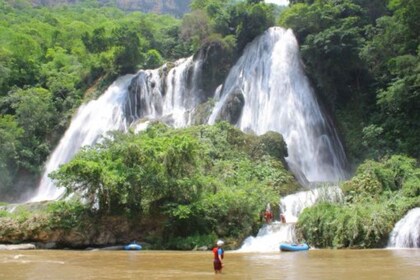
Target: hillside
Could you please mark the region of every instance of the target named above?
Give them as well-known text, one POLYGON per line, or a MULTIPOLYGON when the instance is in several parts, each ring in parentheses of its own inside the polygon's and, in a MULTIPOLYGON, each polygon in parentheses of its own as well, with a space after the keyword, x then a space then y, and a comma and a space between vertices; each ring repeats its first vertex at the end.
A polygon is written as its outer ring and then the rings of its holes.
POLYGON ((91 2, 93 3, 98 2, 102 5, 107 6, 116 6, 121 9, 127 11, 140 11, 148 13, 169 14, 180 17, 184 14, 189 11, 189 5, 192 0, 93 0, 89 1, 83 0, 33 0, 29 2, 31 2, 33 6, 50 6, 64 4, 74 4, 86 2, 91 2))

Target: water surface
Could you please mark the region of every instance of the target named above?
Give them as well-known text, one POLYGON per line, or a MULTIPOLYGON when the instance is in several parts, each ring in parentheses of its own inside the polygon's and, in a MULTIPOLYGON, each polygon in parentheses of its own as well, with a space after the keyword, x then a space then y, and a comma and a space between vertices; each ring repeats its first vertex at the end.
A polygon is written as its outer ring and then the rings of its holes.
POLYGON ((215 275, 212 269, 212 252, 135 251, 77 251, 55 250, 15 251, 0 251, 0 279, 28 279, 32 280, 41 279, 75 279, 79 280, 90 279, 206 279, 338 279, 342 280, 353 279, 420 279, 420 249, 388 250, 312 250, 303 252, 281 253, 251 253, 225 252, 225 267, 222 275, 215 275))

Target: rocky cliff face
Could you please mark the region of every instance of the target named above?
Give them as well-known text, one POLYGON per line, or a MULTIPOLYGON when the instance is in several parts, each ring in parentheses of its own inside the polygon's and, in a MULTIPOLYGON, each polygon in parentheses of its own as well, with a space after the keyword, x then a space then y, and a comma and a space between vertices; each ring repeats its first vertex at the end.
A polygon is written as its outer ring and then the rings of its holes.
MULTIPOLYGON (((170 14, 175 16, 180 17, 189 11, 189 5, 192 0, 96 0, 100 5, 107 6, 116 6, 121 9, 127 11, 141 11, 147 13, 170 14)), ((84 2, 83 0, 33 0, 29 2, 31 2, 33 6, 50 6, 66 4, 76 4, 84 2)))

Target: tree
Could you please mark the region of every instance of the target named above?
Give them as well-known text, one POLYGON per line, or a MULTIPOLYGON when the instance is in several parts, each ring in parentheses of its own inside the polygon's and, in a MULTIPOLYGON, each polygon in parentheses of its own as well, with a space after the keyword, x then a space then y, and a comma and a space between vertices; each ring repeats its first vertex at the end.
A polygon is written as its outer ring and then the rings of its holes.
POLYGON ((40 172, 40 167, 50 152, 50 144, 46 141, 51 132, 53 120, 55 114, 50 92, 42 88, 30 88, 24 90, 18 89, 11 94, 10 101, 12 102, 10 106, 15 110, 15 115, 16 121, 23 130, 23 136, 21 142, 21 148, 18 152, 18 158, 17 162, 20 167, 35 173, 40 172))
POLYGON ((190 49, 194 51, 198 49, 207 37, 209 36, 210 32, 209 19, 206 13, 201 10, 195 10, 188 14, 183 17, 181 29, 181 38, 187 41, 192 45, 190 49))
POLYGON ((249 1, 248 4, 250 6, 242 6, 238 5, 236 12, 237 19, 236 20, 238 24, 236 30, 237 49, 241 52, 246 45, 250 42, 256 37, 264 32, 270 26, 274 25, 274 18, 273 11, 270 6, 260 3, 262 1, 249 1))
POLYGON ((117 28, 112 31, 112 44, 114 51, 114 63, 118 74, 125 74, 135 72, 139 63, 143 60, 142 56, 140 54, 140 39, 137 33, 128 26, 122 26, 117 28))
POLYGON ((82 40, 85 46, 89 52, 93 53, 97 53, 102 52, 107 50, 109 46, 109 38, 106 37, 105 27, 102 27, 94 29, 92 35, 86 32, 82 35, 82 40))
POLYGON ((419 9, 415 1, 392 1, 391 6, 395 13, 391 16, 385 16, 378 19, 376 26, 370 27, 368 40, 361 52, 361 56, 377 81, 376 94, 378 113, 374 115, 375 125, 380 126, 384 129, 384 139, 387 143, 385 147, 389 150, 409 154, 416 157, 420 157, 417 135, 420 131, 420 127, 418 123, 420 100, 419 96, 420 88, 419 76, 420 66, 419 28, 415 13, 419 9))
POLYGON ((23 130, 18 124, 12 115, 1 115, 0 118, 0 194, 3 193, 10 187, 15 175, 18 168, 16 164, 16 160, 18 156, 20 145, 21 138, 23 135, 23 130))
POLYGON ((59 180, 60 184, 66 187, 69 192, 81 192, 88 199, 91 206, 97 202, 100 212, 105 214, 122 213, 137 215, 149 210, 155 203, 174 202, 184 201, 193 195, 189 187, 190 181, 188 177, 195 178, 191 171, 198 167, 194 165, 198 158, 198 144, 195 139, 186 136, 180 137, 175 135, 171 136, 156 137, 150 136, 156 132, 151 131, 139 137, 132 134, 114 134, 115 140, 109 140, 77 155, 75 159, 61 168, 52 177, 59 180))
POLYGON ((163 61, 162 57, 158 51, 154 49, 148 50, 145 56, 145 62, 144 67, 148 69, 153 69, 158 67, 162 65, 163 61))

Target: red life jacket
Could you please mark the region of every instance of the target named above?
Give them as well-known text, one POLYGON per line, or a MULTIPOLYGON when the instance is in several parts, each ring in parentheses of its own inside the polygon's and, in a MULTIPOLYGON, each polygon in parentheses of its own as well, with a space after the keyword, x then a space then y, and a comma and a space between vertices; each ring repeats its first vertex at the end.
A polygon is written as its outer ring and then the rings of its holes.
MULTIPOLYGON (((212 251, 214 255, 214 259, 218 259, 218 249, 219 249, 218 247, 214 247, 212 251)), ((220 248, 222 251, 221 257, 223 260, 224 254, 224 252, 222 248, 220 248)))

